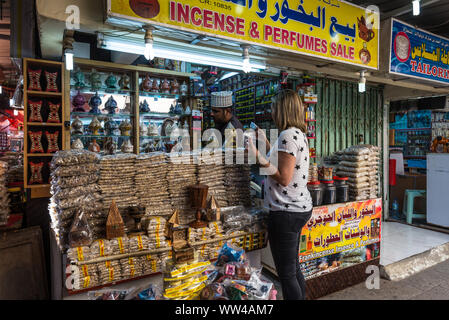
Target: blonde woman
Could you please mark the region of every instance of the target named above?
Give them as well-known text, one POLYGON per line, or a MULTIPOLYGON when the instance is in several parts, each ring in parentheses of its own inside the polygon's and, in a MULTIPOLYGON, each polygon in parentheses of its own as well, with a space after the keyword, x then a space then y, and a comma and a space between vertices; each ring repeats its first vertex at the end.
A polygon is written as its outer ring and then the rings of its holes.
POLYGON ((265 207, 270 210, 268 226, 269 241, 273 258, 283 291, 284 300, 305 300, 305 281, 300 269, 298 258, 299 240, 301 230, 310 218, 312 213, 312 200, 307 187, 309 163, 309 151, 307 139, 303 105, 300 98, 294 90, 285 90, 280 92, 275 96, 271 107, 273 120, 277 128, 281 131, 278 139, 272 148, 262 130, 257 130, 258 140, 264 139, 269 150, 268 159, 255 147, 253 142, 249 140, 248 149, 257 159, 261 167, 267 168, 268 175, 265 180, 265 207), (278 159, 276 167, 274 159, 276 153, 278 159))

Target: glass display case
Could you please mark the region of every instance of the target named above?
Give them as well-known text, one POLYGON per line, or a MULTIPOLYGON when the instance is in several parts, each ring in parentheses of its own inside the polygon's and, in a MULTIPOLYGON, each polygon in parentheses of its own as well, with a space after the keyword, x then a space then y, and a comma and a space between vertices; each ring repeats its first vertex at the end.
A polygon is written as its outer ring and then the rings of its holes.
POLYGON ((66 78, 66 82, 70 84, 70 92, 65 98, 70 101, 70 138, 68 143, 72 149, 86 149, 103 154, 132 153, 146 153, 154 151, 170 151, 173 146, 182 140, 183 131, 173 129, 189 129, 192 120, 188 118, 191 108, 188 104, 188 97, 189 80, 194 74, 136 66, 131 66, 81 59, 75 59, 75 69, 66 78))

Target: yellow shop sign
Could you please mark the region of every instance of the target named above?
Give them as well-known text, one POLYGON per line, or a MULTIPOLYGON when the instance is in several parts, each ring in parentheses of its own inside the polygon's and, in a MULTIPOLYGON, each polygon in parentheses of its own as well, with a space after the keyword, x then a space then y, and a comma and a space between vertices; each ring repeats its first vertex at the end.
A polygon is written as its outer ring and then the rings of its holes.
POLYGON ((365 68, 378 69, 379 28, 379 14, 340 0, 148 0, 108 0, 107 17, 142 22, 220 38, 298 53, 361 66, 365 68))

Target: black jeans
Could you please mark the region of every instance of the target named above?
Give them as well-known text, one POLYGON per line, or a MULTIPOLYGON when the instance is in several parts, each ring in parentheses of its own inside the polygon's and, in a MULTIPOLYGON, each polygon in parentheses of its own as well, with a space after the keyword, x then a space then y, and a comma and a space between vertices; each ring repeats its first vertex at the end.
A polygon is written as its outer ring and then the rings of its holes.
POLYGON ((281 283, 284 300, 305 300, 305 280, 303 274, 301 273, 298 255, 299 251, 299 242, 301 231, 312 215, 312 211, 306 212, 296 212, 270 211, 268 222, 268 237, 274 262, 275 262, 276 270, 281 283))

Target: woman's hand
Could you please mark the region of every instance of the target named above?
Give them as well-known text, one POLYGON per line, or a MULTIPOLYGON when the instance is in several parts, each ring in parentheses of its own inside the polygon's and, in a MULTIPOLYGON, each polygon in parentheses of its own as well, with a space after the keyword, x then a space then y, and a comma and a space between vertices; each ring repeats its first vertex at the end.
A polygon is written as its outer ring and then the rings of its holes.
POLYGON ((257 128, 256 132, 255 130, 256 135, 256 139, 259 141, 263 141, 265 143, 266 147, 266 152, 268 152, 271 148, 271 146, 266 136, 265 131, 259 128, 257 128))
POLYGON ((254 144, 253 140, 248 135, 247 139, 246 150, 248 151, 248 155, 254 157, 256 159, 257 159, 258 153, 258 151, 255 145, 254 144))

